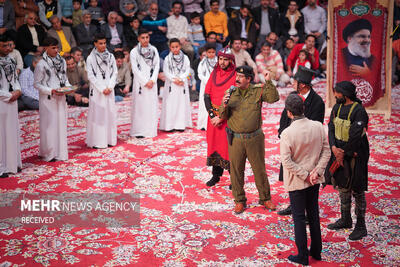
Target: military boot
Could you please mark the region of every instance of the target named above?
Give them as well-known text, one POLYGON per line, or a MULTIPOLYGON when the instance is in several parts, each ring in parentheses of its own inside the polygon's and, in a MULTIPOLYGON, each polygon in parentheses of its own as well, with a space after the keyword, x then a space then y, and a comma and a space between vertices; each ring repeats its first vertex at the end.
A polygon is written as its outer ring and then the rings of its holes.
POLYGON ((220 176, 215 176, 215 175, 205 184, 210 187, 213 186, 220 181, 220 176))
POLYGON ((337 221, 333 223, 328 225, 327 228, 331 230, 337 230, 341 229, 352 228, 352 222, 351 217, 341 217, 341 218, 337 220, 337 221))
POLYGON ((355 227, 353 231, 349 236, 349 239, 355 241, 355 240, 359 240, 366 236, 367 236, 367 231, 365 223, 365 218, 361 217, 358 217, 357 220, 355 227))

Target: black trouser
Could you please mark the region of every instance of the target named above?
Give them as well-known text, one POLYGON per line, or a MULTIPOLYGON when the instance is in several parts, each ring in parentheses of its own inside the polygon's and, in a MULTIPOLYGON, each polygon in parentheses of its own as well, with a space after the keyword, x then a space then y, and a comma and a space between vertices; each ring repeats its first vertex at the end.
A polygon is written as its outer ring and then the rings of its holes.
POLYGON ((302 190, 290 191, 289 194, 292 210, 292 214, 294 222, 295 234, 295 241, 298 251, 298 256, 303 259, 309 258, 308 257, 307 240, 305 214, 306 210, 310 228, 311 242, 310 253, 313 255, 320 255, 322 248, 322 243, 320 225, 318 200, 320 184, 318 184, 302 190))

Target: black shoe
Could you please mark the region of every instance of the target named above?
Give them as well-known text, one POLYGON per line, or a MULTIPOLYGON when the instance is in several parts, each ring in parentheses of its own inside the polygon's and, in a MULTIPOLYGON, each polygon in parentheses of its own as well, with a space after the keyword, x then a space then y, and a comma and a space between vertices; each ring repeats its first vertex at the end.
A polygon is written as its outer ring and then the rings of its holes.
POLYGON ((290 255, 288 258, 288 260, 299 264, 305 265, 309 265, 309 263, 308 258, 303 259, 301 258, 297 255, 290 255))
POLYGON ((365 227, 363 228, 356 227, 353 231, 349 236, 349 239, 353 241, 359 240, 366 236, 367 236, 367 229, 365 227))
POLYGON ((285 209, 277 212, 278 215, 284 216, 291 215, 292 213, 291 207, 290 205, 285 209))
POLYGON ((57 161, 56 158, 54 158, 49 161, 50 162, 56 162, 57 161))
POLYGON ((144 138, 144 136, 137 136, 135 137, 139 139, 144 138))
POLYGON ((232 184, 229 185, 229 190, 232 190, 232 184))
POLYGON ((322 260, 320 251, 319 253, 312 253, 310 249, 309 254, 310 256, 316 260, 320 261, 322 260))
POLYGON ((20 173, 22 170, 22 168, 18 167, 17 169, 17 173, 20 173))
POLYGON ((0 175, 0 178, 7 178, 10 176, 6 173, 2 173, 4 174, 0 175))
POLYGON ((350 220, 346 220, 341 218, 334 223, 328 225, 327 228, 331 230, 335 230, 344 229, 352 228, 352 222, 350 218, 350 220))
POLYGON ((205 184, 210 187, 213 186, 220 181, 220 177, 218 176, 214 176, 205 184))
POLYGON ((112 145, 108 145, 108 147, 115 147, 112 145))
POLYGON ((175 131, 180 132, 184 132, 186 130, 184 129, 175 129, 175 131))

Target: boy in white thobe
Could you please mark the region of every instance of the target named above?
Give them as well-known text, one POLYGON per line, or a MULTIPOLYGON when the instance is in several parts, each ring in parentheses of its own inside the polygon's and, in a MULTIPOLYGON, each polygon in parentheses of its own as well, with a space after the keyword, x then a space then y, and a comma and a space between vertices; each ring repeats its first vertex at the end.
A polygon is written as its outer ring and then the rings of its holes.
POLYGON ((164 61, 163 69, 166 79, 163 91, 163 98, 160 122, 160 130, 169 131, 175 130, 184 131, 186 127, 192 127, 191 111, 188 82, 188 77, 190 70, 190 63, 188 58, 181 50, 180 40, 173 38, 170 41, 170 52, 164 61))
POLYGON ((139 44, 130 52, 130 62, 132 65, 132 71, 134 74, 132 100, 132 108, 130 136, 135 137, 153 137, 157 136, 157 130, 158 118, 157 114, 158 108, 157 79, 159 71, 159 57, 157 49, 153 46, 149 44, 150 36, 148 31, 144 29, 140 29, 138 35, 139 44))
POLYGON ((3 35, 0 38, 0 126, 0 178, 5 178, 9 176, 9 173, 17 173, 22 167, 20 148, 20 137, 19 128, 17 99, 21 96, 21 88, 17 78, 16 67, 16 62, 7 55, 10 53, 9 38, 3 35))
POLYGON ((66 62, 58 53, 58 40, 52 37, 48 37, 44 40, 45 52, 42 58, 37 65, 34 72, 34 87, 39 91, 40 141, 39 155, 44 161, 68 160, 67 131, 67 106, 65 94, 57 92, 57 89, 67 86, 71 86, 68 80, 66 72, 66 62))
POLYGON ((216 48, 215 44, 208 43, 205 47, 206 51, 206 55, 199 64, 198 69, 198 75, 201 81, 200 91, 199 96, 199 107, 198 116, 197 129, 202 129, 207 130, 208 115, 209 116, 205 105, 204 98, 205 88, 212 71, 214 70, 214 67, 217 62, 216 52, 216 48))
POLYGON ((86 68, 90 85, 89 106, 87 122, 87 128, 86 143, 88 147, 99 148, 105 148, 108 146, 115 146, 117 142, 117 120, 116 116, 117 111, 115 103, 114 89, 118 72, 114 56, 106 49, 106 39, 104 34, 100 33, 95 35, 94 42, 95 47, 87 58, 86 68))

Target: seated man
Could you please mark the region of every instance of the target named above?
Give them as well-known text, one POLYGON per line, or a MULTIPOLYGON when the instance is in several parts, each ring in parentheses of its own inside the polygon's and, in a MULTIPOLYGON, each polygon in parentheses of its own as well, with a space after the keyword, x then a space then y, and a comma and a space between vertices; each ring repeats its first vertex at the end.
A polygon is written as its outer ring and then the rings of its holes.
POLYGON ((126 43, 124 34, 123 29, 123 25, 117 22, 118 17, 118 13, 114 11, 111 11, 108 15, 107 19, 108 23, 101 25, 101 30, 104 34, 106 36, 107 44, 107 49, 111 52, 112 52, 116 49, 122 49, 122 47, 126 46, 126 43))
POLYGON ((210 8, 211 10, 204 15, 204 23, 205 29, 207 33, 212 32, 210 31, 216 32, 217 36, 217 41, 222 44, 223 44, 227 41, 228 35, 228 20, 227 15, 223 12, 219 10, 219 0, 211 0, 210 3, 210 8))
POLYGON ((116 59, 116 64, 118 69, 117 82, 114 88, 115 97, 115 101, 118 102, 122 101, 123 99, 130 90, 132 82, 131 71, 129 64, 124 61, 125 56, 123 52, 121 51, 117 51, 114 53, 115 61, 116 59))
POLYGON ((307 35, 306 38, 305 43, 298 44, 294 46, 289 55, 287 59, 287 67, 288 71, 287 72, 289 76, 293 76, 293 71, 296 61, 301 50, 304 49, 309 53, 309 58, 307 59, 311 62, 311 67, 314 71, 319 69, 319 53, 315 46, 316 37, 313 35, 307 35))
POLYGON ((0 23, 0 35, 7 33, 14 41, 16 38, 16 31, 15 22, 16 24, 15 17, 15 12, 12 4, 11 1, 0 0, 0 12, 1 16, 0 23))
POLYGON ((89 85, 86 70, 78 67, 73 57, 72 56, 68 56, 65 58, 67 66, 67 75, 69 83, 74 86, 78 86, 78 90, 71 94, 67 94, 67 101, 69 105, 83 106, 87 107, 89 102, 89 85))
POLYGON ((32 58, 35 56, 39 56, 44 50, 43 41, 46 36, 46 32, 41 25, 37 24, 36 19, 37 21, 37 16, 35 12, 29 12, 25 17, 26 23, 21 26, 18 30, 17 37, 17 45, 16 43, 17 48, 20 52, 25 64, 27 67, 31 66, 32 58))
POLYGON ((77 43, 80 48, 83 49, 83 54, 84 58, 87 58, 93 47, 93 42, 95 33, 97 32, 97 28, 95 25, 91 24, 92 17, 89 11, 85 10, 82 13, 83 22, 77 25, 74 29, 74 31, 77 43))
POLYGON ((269 42, 265 42, 261 49, 261 53, 256 56, 256 62, 258 70, 259 75, 261 82, 264 82, 264 77, 267 72, 271 72, 271 78, 274 84, 278 83, 278 86, 283 87, 290 81, 290 77, 284 71, 282 59, 278 51, 274 50, 269 42))
POLYGON ((31 66, 23 70, 22 71, 19 77, 19 82, 21 86, 22 94, 18 101, 18 109, 19 111, 27 109, 32 110, 39 110, 39 92, 34 87, 34 70, 37 64, 42 58, 41 56, 35 56, 32 58, 32 62, 31 66))
POLYGON ((161 52, 168 49, 166 34, 167 30, 167 23, 166 18, 164 14, 158 12, 158 7, 157 3, 151 3, 149 10, 149 15, 145 17, 142 22, 142 27, 145 28, 151 32, 150 37, 150 43, 157 48, 158 51, 161 52))
POLYGON ((260 81, 259 80, 256 63, 253 60, 250 55, 246 50, 242 49, 241 38, 237 37, 233 37, 231 43, 232 53, 235 57, 235 64, 239 66, 246 65, 250 66, 253 69, 255 77, 254 80, 256 82, 260 81))
POLYGON ((58 43, 59 50, 60 52, 58 53, 62 56, 68 56, 71 49, 71 48, 76 46, 76 42, 71 30, 70 27, 62 26, 61 25, 61 19, 54 15, 49 19, 52 25, 52 26, 47 33, 48 36, 57 39, 58 43))

